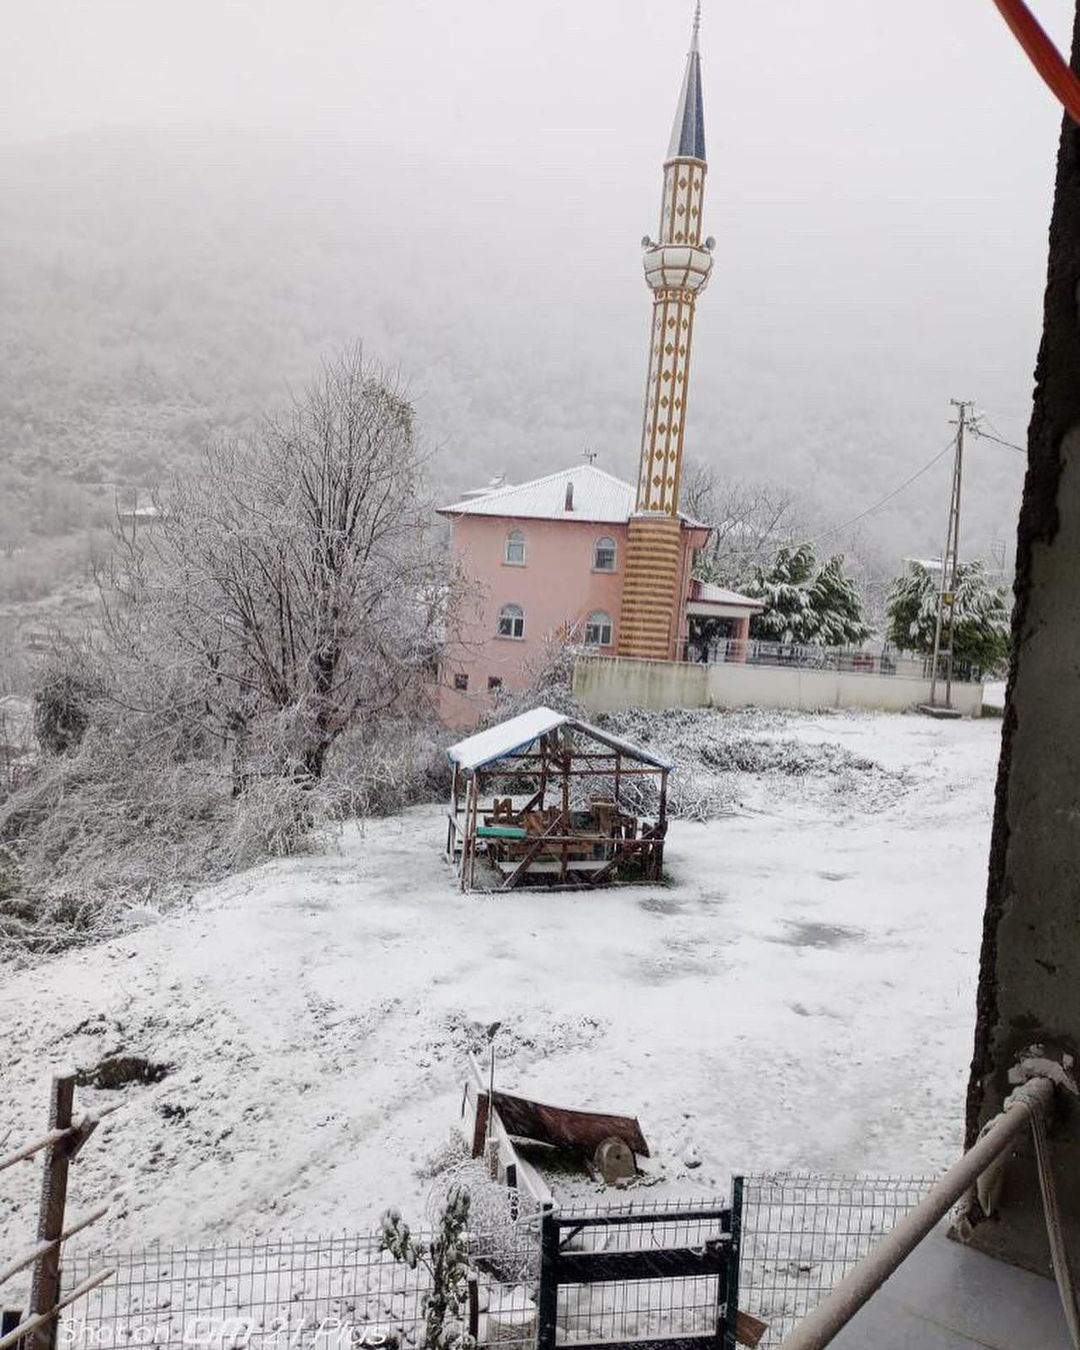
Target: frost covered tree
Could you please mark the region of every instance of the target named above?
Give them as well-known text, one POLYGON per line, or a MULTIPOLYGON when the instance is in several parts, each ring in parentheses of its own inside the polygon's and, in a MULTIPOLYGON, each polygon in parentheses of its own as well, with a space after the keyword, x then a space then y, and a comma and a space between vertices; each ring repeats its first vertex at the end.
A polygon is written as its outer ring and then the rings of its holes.
POLYGON ((748 483, 735 480, 719 480, 711 467, 690 462, 684 470, 681 486, 682 509, 694 519, 708 525, 711 531, 709 541, 697 556, 695 575, 701 580, 739 589, 750 583, 757 568, 767 568, 775 558, 779 546, 792 546, 804 528, 794 492, 770 483, 748 483))
POLYGON ((421 1240, 415 1236, 396 1209, 387 1210, 381 1220, 380 1246, 411 1269, 423 1268, 428 1274, 431 1284, 423 1303, 425 1317, 424 1350, 470 1350, 475 1342, 466 1329, 468 1259, 466 1233, 470 1204, 469 1192, 461 1186, 453 1186, 449 1191, 437 1230, 430 1240, 421 1240))
MULTIPOLYGON (((953 628, 952 645, 954 660, 973 664, 988 672, 998 673, 1006 664, 1010 647, 1010 613, 1005 590, 991 583, 981 562, 975 561, 958 565, 956 590, 953 596, 953 628)), ((940 598, 941 576, 939 571, 914 560, 893 583, 887 603, 887 640, 899 649, 932 655, 940 598)))
POLYGON ((749 594, 763 601, 766 608, 751 619, 751 634, 754 638, 786 643, 829 645, 857 644, 867 637, 869 631, 864 621, 862 600, 855 582, 843 569, 843 556, 837 554, 816 570, 816 559, 811 545, 804 543, 794 548, 781 548, 767 570, 759 566, 747 589, 749 594))
POLYGON ((431 541, 431 511, 425 497, 412 408, 400 386, 356 347, 328 363, 306 393, 281 417, 264 419, 254 436, 211 445, 200 472, 180 479, 160 505, 160 525, 131 538, 108 578, 106 606, 114 650, 143 675, 149 672, 177 703, 178 713, 233 748, 239 786, 249 757, 286 767, 297 776, 319 779, 329 748, 348 726, 405 709, 420 700, 433 668, 443 619, 452 592, 431 541))
POLYGON ((832 646, 859 645, 871 634, 865 621, 863 600, 856 582, 844 569, 843 555, 834 555, 823 564, 809 587, 811 612, 818 617, 819 624, 814 641, 823 645, 832 646))
POLYGON ((751 619, 751 635, 756 638, 787 643, 808 643, 813 641, 818 622, 811 608, 810 585, 815 561, 813 551, 807 543, 793 548, 782 547, 768 570, 758 566, 748 590, 750 594, 764 603, 765 608, 751 619))

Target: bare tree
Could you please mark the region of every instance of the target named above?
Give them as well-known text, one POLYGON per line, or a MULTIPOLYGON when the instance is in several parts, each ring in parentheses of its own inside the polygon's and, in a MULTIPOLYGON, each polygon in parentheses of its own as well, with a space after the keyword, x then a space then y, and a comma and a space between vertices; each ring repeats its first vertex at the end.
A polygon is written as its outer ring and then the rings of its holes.
POLYGON ((768 483, 750 483, 737 480, 720 481, 711 467, 691 461, 684 472, 681 493, 683 509, 689 516, 710 526, 712 531, 709 542, 699 555, 696 571, 701 579, 736 588, 746 585, 755 574, 755 568, 770 566, 780 547, 796 545, 807 531, 795 491, 768 483))
POLYGON ((443 619, 452 591, 429 539, 433 517, 422 487, 422 463, 414 438, 414 412, 399 384, 354 348, 327 365, 317 380, 283 417, 266 420, 254 437, 212 446, 200 474, 179 480, 166 499, 159 499, 160 525, 127 538, 109 579, 106 607, 110 636, 132 672, 153 671, 182 716, 233 747, 237 791, 250 755, 269 754, 298 774, 319 779, 329 747, 351 723, 416 706, 433 671, 443 619))

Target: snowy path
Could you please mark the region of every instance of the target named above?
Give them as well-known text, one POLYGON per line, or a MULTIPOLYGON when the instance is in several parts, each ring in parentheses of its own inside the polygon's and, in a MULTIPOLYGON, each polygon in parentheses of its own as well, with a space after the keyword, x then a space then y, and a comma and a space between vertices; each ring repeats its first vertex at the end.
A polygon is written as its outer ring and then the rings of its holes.
MULTIPOLYGON (((194 908, 108 944, 50 960, 3 980, 0 1025, 5 1063, 0 1101, 0 1144, 27 1136, 41 1123, 52 1064, 91 1065, 118 1048, 174 1066, 160 1084, 124 1088, 124 1107, 97 1134, 74 1169, 72 1207, 112 1199, 109 1234, 124 1245, 283 1229, 314 1231, 368 1223, 389 1202, 416 1213, 430 1184, 422 1175, 458 1120, 463 1052, 477 1044, 480 1025, 501 1020, 501 1084, 565 1104, 638 1114, 665 1191, 725 1192, 730 1171, 778 1167, 923 1173, 943 1168, 958 1151, 972 1024, 992 791, 1000 722, 934 723, 915 717, 838 715, 784 719, 776 734, 810 743, 836 742, 904 777, 895 801, 866 812, 856 798, 803 791, 800 781, 740 778, 743 812, 705 826, 676 823, 669 838, 674 886, 590 894, 460 897, 439 856, 441 810, 430 807, 347 831, 325 854, 266 865, 207 892, 194 908), (692 1146, 702 1165, 689 1171, 681 1161, 692 1146)), ((23 1245, 33 1218, 37 1172, 28 1166, 5 1175, 0 1201, 0 1252, 23 1245)), ((118 1094, 85 1090, 83 1101, 115 1100, 118 1094)))

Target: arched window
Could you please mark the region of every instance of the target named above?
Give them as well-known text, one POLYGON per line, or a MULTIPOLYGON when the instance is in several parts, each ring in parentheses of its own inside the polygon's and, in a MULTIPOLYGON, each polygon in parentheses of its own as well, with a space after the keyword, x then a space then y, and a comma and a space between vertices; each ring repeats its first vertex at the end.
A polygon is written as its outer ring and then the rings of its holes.
POLYGON ((525 537, 524 532, 515 528, 506 535, 504 561, 511 565, 524 565, 526 560, 525 555, 525 537))
POLYGON ((616 544, 614 539, 606 536, 596 540, 594 548, 594 556, 593 567, 595 571, 614 572, 616 565, 616 544))
POLYGON ((524 613, 520 606, 509 604, 502 607, 498 617, 498 633, 499 637, 522 638, 524 630, 524 613))
POLYGON ((597 611, 590 614, 586 620, 584 638, 585 645, 606 647, 612 645, 613 622, 609 614, 602 611, 597 611))

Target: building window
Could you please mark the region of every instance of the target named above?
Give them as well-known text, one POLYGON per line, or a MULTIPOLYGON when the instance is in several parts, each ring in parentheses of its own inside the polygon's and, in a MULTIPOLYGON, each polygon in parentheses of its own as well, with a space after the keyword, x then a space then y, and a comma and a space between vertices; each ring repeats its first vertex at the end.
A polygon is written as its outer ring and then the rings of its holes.
POLYGON ((608 646, 612 645, 613 622, 609 614, 602 611, 596 611, 589 615, 585 625, 584 643, 588 646, 608 646))
POLYGON ((511 604, 505 606, 500 610, 498 620, 498 636, 519 639, 523 637, 524 627, 524 612, 519 606, 511 604))
POLYGON ((525 537, 523 531, 516 529, 509 532, 506 538, 504 561, 510 565, 525 565, 525 537))
POLYGON ((502 678, 497 676, 488 676, 487 686, 489 691, 497 691, 502 689, 503 683, 502 678))
POLYGON ((460 691, 467 691, 469 686, 469 676, 465 673, 456 673, 454 676, 454 689, 460 691))
POLYGON ((595 571, 611 572, 615 571, 616 563, 616 544, 613 538, 607 537, 602 537, 595 542, 593 567, 595 571))

